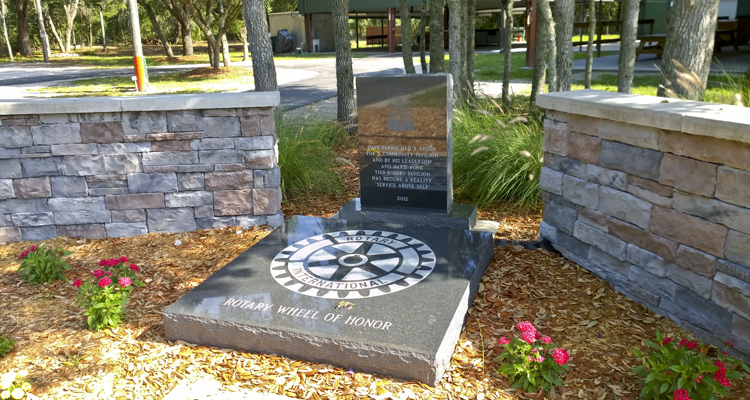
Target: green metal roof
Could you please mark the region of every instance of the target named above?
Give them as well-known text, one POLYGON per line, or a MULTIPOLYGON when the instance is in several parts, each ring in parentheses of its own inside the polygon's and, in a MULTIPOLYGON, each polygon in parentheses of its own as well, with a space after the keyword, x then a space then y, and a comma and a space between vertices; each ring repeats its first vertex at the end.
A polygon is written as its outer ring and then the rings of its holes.
MULTIPOLYGON (((397 0, 349 0, 349 11, 361 11, 384 10, 388 8, 398 8, 398 4, 397 0)), ((332 4, 331 0, 299 0, 299 8, 300 14, 317 13, 331 13, 332 9, 332 4)), ((421 0, 407 0, 407 4, 410 6, 421 6, 421 0)))

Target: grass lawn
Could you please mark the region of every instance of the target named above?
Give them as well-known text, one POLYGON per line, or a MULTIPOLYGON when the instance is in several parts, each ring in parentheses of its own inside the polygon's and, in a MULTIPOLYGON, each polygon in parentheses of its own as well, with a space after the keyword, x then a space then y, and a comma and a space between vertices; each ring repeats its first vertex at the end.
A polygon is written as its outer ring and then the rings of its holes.
MULTIPOLYGON (((475 57, 475 76, 477 80, 498 81, 502 81, 503 77, 504 55, 502 52, 497 54, 477 54, 475 57)), ((511 62, 512 66, 511 73, 511 79, 532 79, 533 74, 533 70, 529 68, 525 68, 526 62, 526 53, 513 53, 511 57, 511 62)), ((586 57, 586 53, 581 53, 575 52, 574 59, 581 59, 586 57)), ((602 52, 602 56, 617 54, 613 52, 602 52)), ((446 71, 448 67, 448 63, 446 61, 446 71)))

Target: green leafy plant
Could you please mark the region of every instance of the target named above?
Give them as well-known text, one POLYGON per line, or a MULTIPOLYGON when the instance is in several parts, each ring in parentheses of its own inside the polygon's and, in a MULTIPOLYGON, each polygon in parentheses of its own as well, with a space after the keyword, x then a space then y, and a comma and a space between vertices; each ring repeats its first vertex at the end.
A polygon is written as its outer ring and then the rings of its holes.
POLYGON ((144 283, 135 277, 140 268, 135 264, 130 264, 127 257, 123 257, 106 260, 101 260, 98 265, 104 268, 93 271, 91 280, 85 282, 81 279, 76 279, 73 284, 79 292, 76 302, 85 309, 86 322, 89 329, 98 330, 110 327, 117 327, 124 320, 126 315, 124 307, 127 303, 134 288, 144 286, 144 283))
POLYGON ((540 335, 531 322, 525 321, 515 325, 521 332, 521 338, 515 337, 509 339, 501 336, 499 343, 505 347, 499 358, 502 363, 498 369, 499 373, 508 378, 513 387, 520 388, 527 392, 535 392, 540 388, 549 391, 563 384, 560 375, 564 374, 570 368, 566 365, 570 358, 567 352, 552 342, 550 337, 540 335))
POLYGON ((17 373, 15 372, 9 372, 3 375, 0 379, 0 399, 4 400, 8 399, 12 399, 16 400, 25 398, 27 393, 31 389, 31 385, 24 379, 28 374, 28 371, 23 370, 17 373))
MULTIPOLYGON (((701 341, 697 342, 682 340, 676 345, 671 337, 665 337, 657 330, 657 342, 646 341, 645 344, 653 350, 645 354, 635 348, 632 349, 634 354, 643 361, 643 365, 635 368, 633 372, 643 379, 639 380, 643 386, 640 396, 643 400, 671 399, 684 400, 693 399, 712 400, 728 397, 732 379, 741 378, 741 372, 736 369, 741 368, 750 374, 750 369, 741 361, 729 355, 725 352, 719 352, 714 356, 709 356, 712 349, 701 341)), ((729 342, 724 343, 729 346, 729 342)))
POLYGON ((15 340, 11 338, 7 338, 5 335, 1 335, 3 336, 0 336, 0 357, 3 357, 9 353, 13 350, 15 344, 15 340))
POLYGON ((72 254, 72 251, 66 251, 61 247, 54 249, 46 249, 42 246, 32 246, 21 254, 18 258, 24 260, 18 270, 22 279, 28 281, 31 285, 50 282, 58 279, 65 280, 66 278, 63 271, 72 269, 67 262, 63 261, 62 257, 72 254))

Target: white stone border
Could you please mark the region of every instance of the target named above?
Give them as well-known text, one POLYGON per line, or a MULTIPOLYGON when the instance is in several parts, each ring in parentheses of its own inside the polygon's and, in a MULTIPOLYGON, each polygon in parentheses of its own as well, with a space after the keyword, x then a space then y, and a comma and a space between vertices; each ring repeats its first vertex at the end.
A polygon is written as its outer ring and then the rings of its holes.
POLYGON ((156 111, 208 109, 257 108, 277 106, 280 102, 280 92, 269 92, 216 93, 202 94, 186 94, 120 97, 55 98, 40 98, 17 100, 0 100, 0 115, 57 114, 120 112, 156 111))
POLYGON ((750 108, 736 106, 689 101, 677 99, 592 90, 583 90, 540 94, 537 98, 537 105, 544 109, 616 121, 703 136, 735 141, 750 143, 750 108))

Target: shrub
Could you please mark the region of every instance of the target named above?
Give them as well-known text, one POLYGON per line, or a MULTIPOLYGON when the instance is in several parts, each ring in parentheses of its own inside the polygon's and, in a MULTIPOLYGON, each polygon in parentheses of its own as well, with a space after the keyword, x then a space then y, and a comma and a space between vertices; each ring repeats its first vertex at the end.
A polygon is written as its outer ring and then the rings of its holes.
POLYGON ((76 302, 85 309, 86 322, 89 329, 98 330, 110 327, 117 327, 125 318, 125 312, 124 308, 129 299, 134 287, 146 285, 135 277, 140 268, 135 264, 130 264, 126 256, 118 259, 100 260, 99 265, 104 268, 93 271, 91 280, 85 282, 81 279, 76 279, 73 284, 79 292, 76 302))
POLYGON ((24 260, 18 270, 20 274, 21 279, 28 281, 32 285, 49 282, 57 279, 62 280, 66 279, 63 271, 72 269, 67 262, 63 261, 62 257, 72 254, 72 252, 63 250, 62 247, 55 249, 46 249, 42 246, 32 246, 21 254, 18 258, 24 260))
POLYGON ((641 378, 640 382, 644 386, 639 397, 645 400, 670 399, 686 400, 691 399, 700 399, 713 400, 729 396, 728 390, 731 386, 731 379, 741 378, 741 372, 734 369, 741 368, 750 374, 750 370, 745 364, 724 352, 718 353, 715 358, 707 356, 711 349, 702 342, 694 342, 687 340, 682 340, 677 345, 671 337, 664 337, 657 329, 657 342, 645 341, 646 345, 654 350, 646 354, 633 347, 633 353, 642 360, 644 364, 632 370, 641 378))
POLYGON ((5 335, 1 335, 3 336, 0 336, 0 357, 3 357, 9 353, 13 350, 15 344, 15 340, 11 338, 7 338, 5 335))

